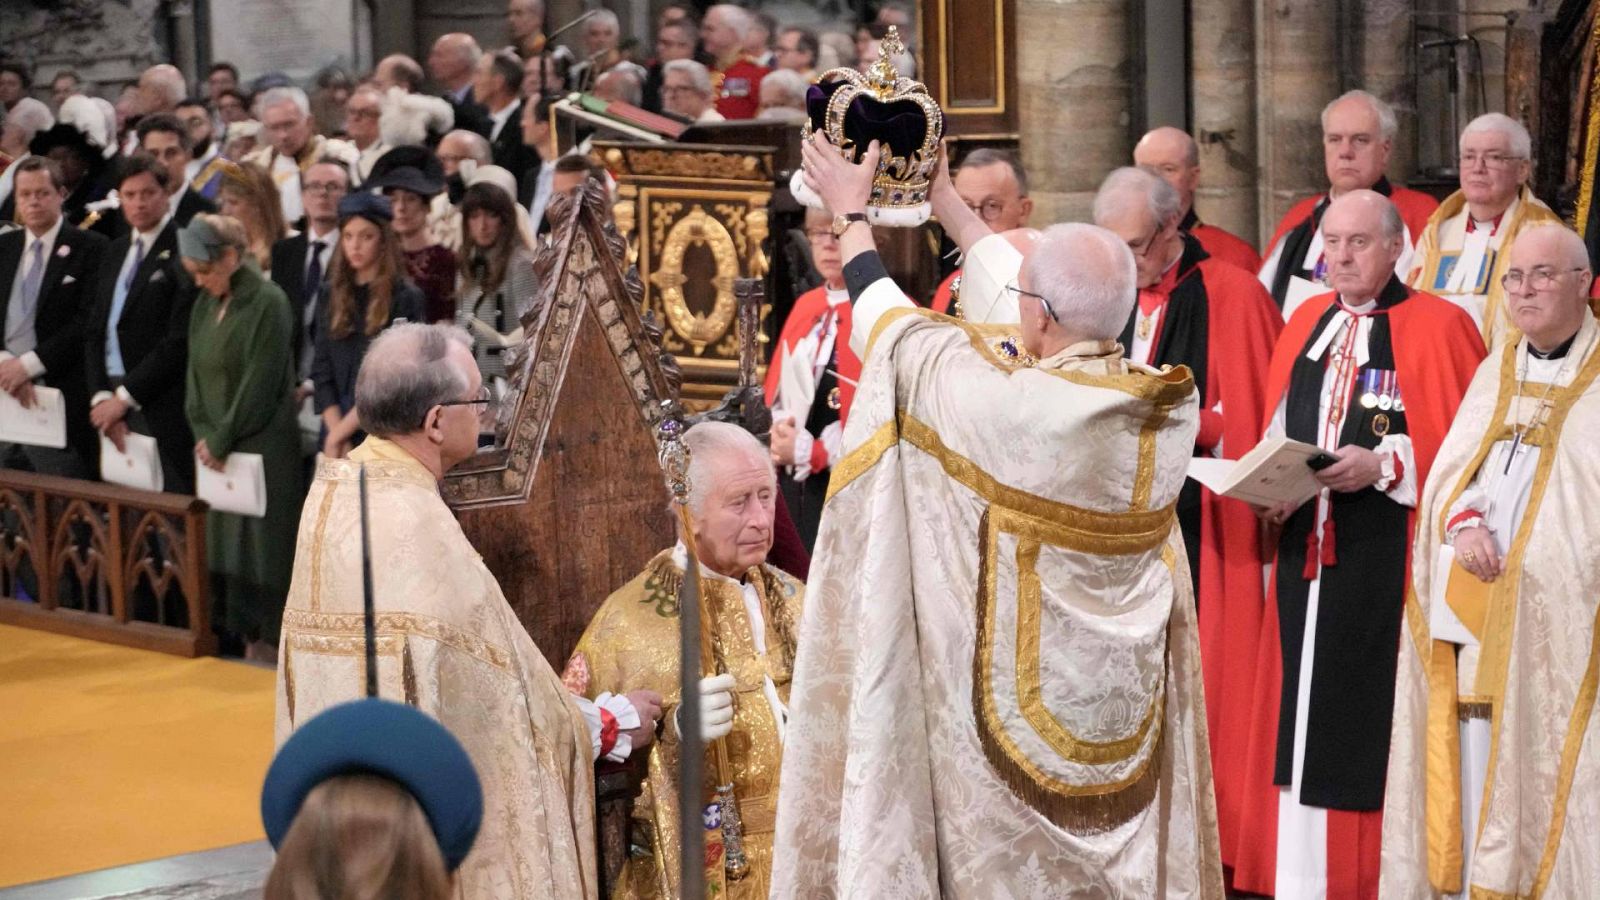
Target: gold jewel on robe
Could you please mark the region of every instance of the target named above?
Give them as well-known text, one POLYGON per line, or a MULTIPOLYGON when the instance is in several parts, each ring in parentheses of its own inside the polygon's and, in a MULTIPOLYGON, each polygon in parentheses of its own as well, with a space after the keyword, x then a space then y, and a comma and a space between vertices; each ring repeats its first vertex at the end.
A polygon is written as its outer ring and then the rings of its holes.
MULTIPOLYGON (((684 573, 668 549, 651 560, 639 575, 606 599, 579 642, 567 672, 587 670, 586 696, 646 689, 658 691, 664 699, 664 735, 650 749, 648 772, 632 812, 630 851, 613 898, 677 898, 680 838, 677 832, 677 736, 671 721, 679 701, 679 639, 678 594, 684 573)), ((726 739, 750 871, 738 882, 724 879, 722 860, 709 858, 721 844, 708 831, 707 896, 734 898, 766 898, 769 886, 782 744, 780 727, 765 693, 763 676, 770 678, 782 703, 786 704, 805 585, 775 568, 763 564, 746 575, 760 597, 767 654, 756 653, 740 584, 702 572, 701 586, 716 629, 713 644, 719 670, 733 674, 736 682, 734 728, 726 739)))

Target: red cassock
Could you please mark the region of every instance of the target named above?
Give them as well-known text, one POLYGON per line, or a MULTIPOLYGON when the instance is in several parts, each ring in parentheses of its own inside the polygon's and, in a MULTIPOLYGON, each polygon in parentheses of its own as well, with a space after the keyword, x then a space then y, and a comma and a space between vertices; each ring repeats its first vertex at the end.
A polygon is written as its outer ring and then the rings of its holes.
POLYGON ((1187 232, 1197 239, 1208 255, 1215 259, 1230 263, 1250 273, 1259 272, 1261 259, 1255 248, 1242 239, 1219 227, 1201 222, 1192 207, 1179 225, 1180 229, 1187 232))
MULTIPOLYGON (((800 295, 785 321, 778 343, 774 348, 764 384, 765 397, 770 407, 776 400, 785 356, 793 351, 796 344, 814 329, 830 308, 825 287, 820 286, 800 295)), ((856 386, 861 374, 861 362, 850 349, 851 324, 853 304, 846 302, 836 306, 838 321, 834 350, 837 355, 837 374, 843 377, 838 380, 839 399, 838 416, 841 423, 847 421, 856 386)), ((814 470, 826 469, 831 461, 821 460, 822 465, 813 465, 814 470)), ((814 449, 814 454, 820 447, 820 442, 814 449)))
MULTIPOLYGON (((1411 437, 1419 495, 1432 462, 1485 351, 1473 321, 1456 306, 1440 298, 1408 289, 1408 297, 1387 310, 1398 383, 1405 386, 1407 430, 1411 437)), ((1232 865, 1231 886, 1238 890, 1270 895, 1275 889, 1279 787, 1272 784, 1279 742, 1282 665, 1275 570, 1258 641, 1248 740, 1243 762, 1245 775, 1237 841, 1231 854, 1224 847, 1224 857, 1232 865)), ((1382 810, 1360 811, 1329 809, 1327 813, 1327 900, 1366 900, 1377 895, 1382 810)), ((1307 299, 1294 313, 1277 342, 1266 381, 1267 412, 1270 416, 1287 392, 1294 364, 1316 335, 1316 326, 1337 297, 1332 292, 1307 299)), ((1408 515, 1408 535, 1414 532, 1415 510, 1408 515)), ((1406 541, 1406 573, 1410 572, 1410 540, 1406 541)))
MULTIPOLYGON (((1207 454, 1220 444, 1224 458, 1238 459, 1258 444, 1272 411, 1264 405, 1266 371, 1283 319, 1253 272, 1209 256, 1191 233, 1178 262, 1154 288, 1141 291, 1141 305, 1121 337, 1131 350, 1137 320, 1165 295, 1148 359, 1151 365, 1188 365, 1195 373, 1197 387, 1202 389, 1202 422, 1196 453, 1207 454)), ((1226 852, 1237 834, 1251 698, 1263 606, 1259 524, 1251 508, 1243 502, 1222 498, 1190 481, 1179 498, 1179 516, 1195 571, 1201 661, 1221 844, 1226 852)))
POLYGON ((958 268, 953 271, 938 285, 928 306, 933 311, 944 314, 951 314, 950 309, 952 301, 952 286, 961 275, 962 269, 958 268))
POLYGON ((755 118, 759 109, 759 86, 762 79, 771 70, 758 64, 748 56, 742 55, 724 70, 714 70, 711 74, 716 110, 728 120, 755 118))

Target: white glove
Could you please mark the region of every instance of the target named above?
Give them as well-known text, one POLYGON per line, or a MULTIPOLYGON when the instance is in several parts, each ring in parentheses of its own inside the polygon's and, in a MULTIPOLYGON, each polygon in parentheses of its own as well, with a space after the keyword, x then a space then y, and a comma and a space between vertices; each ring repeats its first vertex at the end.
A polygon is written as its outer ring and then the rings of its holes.
POLYGON ((508 334, 502 334, 476 316, 469 316, 466 325, 484 343, 503 349, 521 343, 523 336, 523 330, 520 326, 508 334))
MULTIPOLYGON (((700 731, 702 742, 710 742, 723 737, 731 732, 733 717, 733 690, 736 684, 733 674, 725 673, 702 678, 699 684, 700 731)), ((676 710, 674 724, 681 733, 681 724, 676 710)))

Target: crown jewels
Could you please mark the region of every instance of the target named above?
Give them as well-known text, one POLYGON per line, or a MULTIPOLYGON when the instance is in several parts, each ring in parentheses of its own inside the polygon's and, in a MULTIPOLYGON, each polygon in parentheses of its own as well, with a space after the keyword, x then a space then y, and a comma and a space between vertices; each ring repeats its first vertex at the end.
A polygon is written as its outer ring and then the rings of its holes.
MULTIPOLYGON (((894 61, 907 53, 894 26, 880 43, 878 59, 864 73, 840 67, 823 73, 809 89, 807 99, 808 119, 801 136, 808 141, 815 130, 823 130, 843 155, 855 162, 874 139, 880 143, 880 157, 867 212, 873 225, 917 226, 929 217, 929 187, 944 129, 943 112, 920 82, 900 75, 894 61)), ((798 170, 791 179, 791 191, 804 204, 820 208, 824 204, 804 183, 798 170)))

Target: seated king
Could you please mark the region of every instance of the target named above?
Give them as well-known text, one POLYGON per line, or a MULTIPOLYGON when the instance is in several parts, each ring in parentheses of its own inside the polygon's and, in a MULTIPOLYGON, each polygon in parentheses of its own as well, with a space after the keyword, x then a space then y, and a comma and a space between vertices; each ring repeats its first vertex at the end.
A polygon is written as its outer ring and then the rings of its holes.
MULTIPOLYGON (((731 779, 742 822, 747 869, 740 878, 725 877, 723 860, 707 856, 707 894, 738 900, 768 897, 780 770, 790 679, 804 594, 803 583, 764 561, 772 544, 777 485, 769 451, 759 440, 737 425, 706 421, 686 430, 683 440, 690 453, 688 511, 699 563, 706 627, 713 630, 717 674, 700 680, 701 732, 707 742, 725 737, 731 779)), ((577 645, 564 676, 570 690, 592 698, 615 692, 620 685, 657 691, 663 698, 665 731, 649 753, 648 770, 630 821, 630 854, 619 877, 613 898, 678 898, 678 818, 679 590, 690 561, 684 540, 650 559, 640 574, 605 600, 577 645)))

